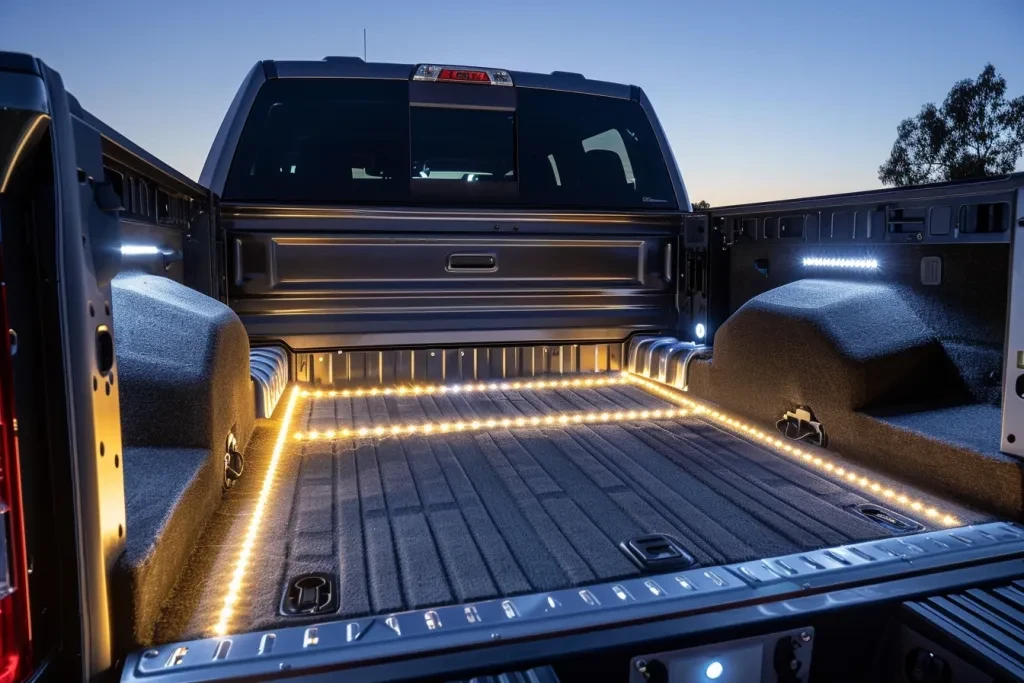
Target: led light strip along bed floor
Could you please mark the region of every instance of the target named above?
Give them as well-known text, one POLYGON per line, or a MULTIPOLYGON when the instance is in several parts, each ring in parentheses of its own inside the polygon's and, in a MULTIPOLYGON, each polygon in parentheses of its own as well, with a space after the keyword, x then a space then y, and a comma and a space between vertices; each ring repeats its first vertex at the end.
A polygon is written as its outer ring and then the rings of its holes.
POLYGON ((659 410, 593 411, 559 413, 540 416, 509 418, 494 418, 465 421, 460 420, 452 421, 423 422, 400 425, 366 427, 325 431, 295 432, 293 438, 300 441, 313 441, 352 437, 397 436, 416 434, 451 433, 499 428, 507 429, 517 427, 559 426, 658 419, 673 419, 690 414, 686 409, 657 409, 659 410))
POLYGON ((935 523, 951 527, 960 525, 959 520, 899 491, 821 456, 792 446, 773 435, 706 405, 686 397, 680 391, 639 375, 623 373, 615 375, 568 379, 394 387, 336 390, 302 390, 296 385, 291 391, 274 448, 234 568, 214 632, 217 636, 227 634, 246 575, 279 464, 289 433, 295 441, 305 442, 357 437, 396 437, 406 435, 436 435, 497 429, 555 427, 677 418, 692 414, 705 418, 751 441, 767 447, 916 513, 922 514, 935 523), (546 415, 397 424, 290 433, 291 423, 300 397, 322 398, 456 394, 461 392, 584 388, 620 385, 633 384, 650 393, 686 407, 654 410, 581 411, 546 415))
MULTIPOLYGON (((244 537, 213 632, 217 635, 225 635, 228 631, 245 578, 284 447, 299 397, 327 398, 342 398, 391 395, 406 396, 466 393, 493 390, 531 390, 582 387, 600 387, 626 384, 629 380, 624 374, 609 374, 554 380, 537 380, 491 383, 470 383, 455 385, 428 385, 362 388, 338 390, 303 390, 297 385, 292 388, 274 447, 253 512, 249 519, 244 537)), ((467 423, 471 429, 497 426, 505 421, 486 420, 467 423)), ((400 433, 431 433, 431 428, 407 426, 400 433)), ((353 436, 366 436, 386 433, 368 429, 351 431, 353 436)), ((316 432, 310 432, 306 437, 311 440, 321 436, 316 432)), ((324 438, 333 438, 332 429, 323 432, 324 438)), ((684 414, 683 410, 673 410, 676 415, 684 414)), ((447 431, 439 425, 438 432, 447 431)), ((339 435, 350 430, 339 430, 339 435)), ((453 431, 463 431, 457 427, 453 431)))
POLYGON ((677 390, 639 375, 630 373, 626 376, 628 381, 658 396, 689 407, 694 412, 750 440, 772 448, 776 451, 818 469, 870 493, 917 513, 922 514, 935 523, 951 527, 960 525, 960 521, 954 517, 875 480, 856 472, 848 466, 841 466, 828 459, 790 445, 774 435, 762 431, 758 428, 684 396, 677 390))
POLYGON ((577 388, 589 388, 627 384, 631 381, 626 374, 610 374, 564 379, 488 382, 481 382, 446 385, 417 385, 390 387, 376 387, 334 390, 303 390, 301 396, 306 397, 349 398, 381 395, 385 396, 396 395, 403 396, 452 394, 491 391, 530 390, 577 388))
MULTIPOLYGON (((334 391, 303 391, 303 396, 348 398, 383 395, 429 395, 484 391, 588 388, 628 384, 637 386, 654 395, 685 406, 693 412, 748 439, 815 468, 942 525, 955 526, 961 524, 957 518, 878 481, 813 453, 790 445, 776 436, 687 397, 676 389, 633 373, 625 372, 607 376, 552 380, 500 382, 377 388, 334 391)), ((368 426, 321 431, 295 432, 293 438, 300 441, 312 441, 354 437, 377 437, 460 432, 499 428, 505 429, 514 428, 587 424, 657 419, 673 419, 688 414, 682 410, 632 410, 611 412, 597 411, 563 413, 540 417, 496 418, 467 421, 447 421, 368 426)))
MULTIPOLYGON (((961 522, 954 517, 860 473, 815 454, 790 445, 776 436, 687 397, 677 390, 637 374, 624 372, 610 376, 551 380, 500 382, 377 388, 334 391, 303 391, 302 396, 347 398, 383 395, 429 395, 484 391, 590 388, 628 384, 635 385, 655 395, 686 406, 695 414, 700 415, 742 436, 813 467, 945 526, 957 526, 961 522)), ((681 410, 631 410, 610 412, 598 411, 563 413, 540 417, 496 418, 467 421, 448 421, 368 426, 335 430, 296 432, 292 437, 301 442, 353 437, 376 437, 459 432, 499 428, 559 426, 657 419, 673 419, 688 414, 681 410)))
POLYGON ((263 516, 272 488, 275 476, 287 438, 291 422, 300 393, 300 389, 296 386, 291 391, 273 451, 265 473, 256 504, 250 517, 240 551, 235 564, 223 605, 213 630, 216 635, 226 635, 234 613, 234 606, 238 599, 246 575, 253 550, 261 525, 263 516))

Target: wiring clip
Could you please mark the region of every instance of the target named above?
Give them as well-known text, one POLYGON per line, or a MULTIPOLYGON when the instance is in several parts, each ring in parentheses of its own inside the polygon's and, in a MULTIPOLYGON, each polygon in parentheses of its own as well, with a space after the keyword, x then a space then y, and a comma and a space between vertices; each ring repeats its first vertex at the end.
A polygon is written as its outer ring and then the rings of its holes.
POLYGON ((788 439, 795 441, 803 441, 819 447, 827 447, 828 439, 823 425, 817 420, 809 407, 805 406, 799 406, 794 409, 785 413, 782 418, 776 422, 777 429, 788 439))

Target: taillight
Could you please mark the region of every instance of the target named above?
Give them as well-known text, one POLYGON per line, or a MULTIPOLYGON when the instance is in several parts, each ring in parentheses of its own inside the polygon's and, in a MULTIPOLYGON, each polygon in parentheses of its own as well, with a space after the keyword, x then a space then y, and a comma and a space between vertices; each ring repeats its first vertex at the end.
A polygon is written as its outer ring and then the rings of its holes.
POLYGON ((7 312, 5 279, 3 275, 3 254, 0 248, 0 359, 0 683, 8 683, 19 680, 28 674, 31 668, 31 616, 29 607, 27 557, 25 542, 20 470, 17 446, 14 406, 13 375, 11 360, 11 342, 7 312))
POLYGON ((413 75, 412 80, 417 81, 440 82, 454 82, 501 86, 513 86, 513 81, 511 75, 508 71, 499 69, 429 65, 419 65, 413 75))

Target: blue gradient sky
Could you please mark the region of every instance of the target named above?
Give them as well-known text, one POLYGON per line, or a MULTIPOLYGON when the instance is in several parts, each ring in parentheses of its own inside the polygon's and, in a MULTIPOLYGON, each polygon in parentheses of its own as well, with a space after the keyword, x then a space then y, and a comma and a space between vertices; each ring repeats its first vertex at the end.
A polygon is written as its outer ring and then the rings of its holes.
POLYGON ((362 28, 369 29, 369 58, 376 61, 461 63, 540 71, 576 70, 590 77, 639 84, 648 92, 668 133, 692 197, 717 205, 878 187, 877 168, 889 153, 900 119, 915 114, 925 101, 940 102, 955 80, 976 76, 988 60, 1008 79, 1010 95, 1024 94, 1024 0, 929 0, 841 2, 762 2, 524 1, 513 3, 387 0, 355 2, 268 2, 261 0, 107 0, 0 0, 0 49, 34 52, 63 74, 66 85, 90 111, 184 173, 196 178, 220 121, 242 77, 257 59, 318 59, 327 54, 362 54, 362 28))

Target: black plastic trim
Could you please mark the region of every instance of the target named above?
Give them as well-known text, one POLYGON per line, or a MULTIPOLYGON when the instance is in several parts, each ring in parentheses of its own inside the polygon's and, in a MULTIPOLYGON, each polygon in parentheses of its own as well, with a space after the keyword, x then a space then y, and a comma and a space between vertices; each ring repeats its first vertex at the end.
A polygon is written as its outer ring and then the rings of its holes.
POLYGON ((37 60, 29 54, 5 51, 0 53, 0 71, 16 72, 40 76, 41 72, 37 60))
POLYGON ((256 96, 266 79, 261 63, 256 63, 243 80, 227 111, 214 140, 199 178, 199 184, 207 188, 219 198, 222 193, 229 167, 234 156, 240 134, 256 96))
POLYGON ((942 645, 946 645, 1001 680, 1024 680, 1024 581, 1018 580, 1008 585, 985 588, 972 588, 953 594, 936 595, 920 601, 905 603, 903 607, 905 617, 910 624, 942 645))
POLYGON ((21 110, 45 114, 49 112, 49 98, 45 84, 39 76, 25 72, 0 69, 0 108, 21 110))
POLYGON ((918 522, 880 505, 872 503, 868 503, 855 506, 856 512, 886 529, 891 533, 898 535, 920 532, 925 527, 918 522))
POLYGON ((674 538, 665 534, 650 534, 621 541, 620 547, 630 560, 643 571, 653 573, 679 570, 694 565, 696 560, 685 548, 683 544, 674 538))
POLYGON ((296 617, 306 617, 316 615, 328 616, 337 610, 337 597, 338 583, 333 575, 322 572, 314 572, 293 577, 288 581, 283 590, 279 608, 280 615, 296 617), (308 603, 311 598, 314 604, 308 603))
POLYGON ((676 201, 676 206, 679 212, 688 212, 692 210, 691 204, 680 169, 666 134, 646 94, 642 88, 636 87, 636 91, 640 105, 648 117, 658 141, 663 158, 666 163, 672 184, 676 201))

